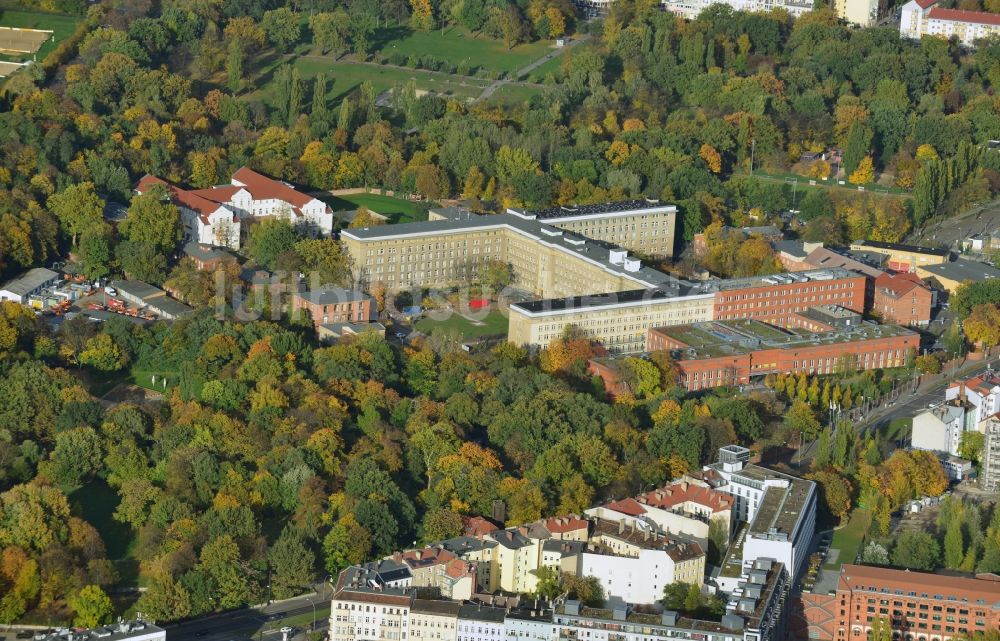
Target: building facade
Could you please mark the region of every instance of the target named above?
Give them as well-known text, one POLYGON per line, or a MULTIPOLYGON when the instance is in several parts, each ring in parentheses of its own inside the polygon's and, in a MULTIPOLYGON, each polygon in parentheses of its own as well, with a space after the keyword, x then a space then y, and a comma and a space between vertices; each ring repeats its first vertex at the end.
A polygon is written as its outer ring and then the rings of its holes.
POLYGON ((1000 373, 988 368, 984 373, 967 379, 951 383, 945 390, 945 402, 956 402, 966 404, 970 409, 971 415, 970 422, 976 425, 1000 411, 1000 373))
POLYGON ((315 327, 333 323, 368 323, 376 320, 377 310, 374 298, 356 290, 350 290, 334 287, 326 287, 308 291, 294 293, 291 298, 293 310, 304 312, 311 318, 315 327))
POLYGON ((919 334, 898 326, 865 324, 823 332, 815 332, 796 329, 787 330, 755 321, 720 321, 649 329, 646 349, 650 351, 670 350, 676 363, 680 385, 690 391, 729 385, 744 385, 761 380, 769 374, 830 374, 847 371, 902 367, 910 354, 919 347, 919 334))
POLYGON ((894 637, 914 641, 947 641, 960 635, 1000 629, 1000 582, 987 577, 980 579, 844 564, 841 569, 835 600, 832 606, 837 622, 834 627, 837 641, 866 641, 876 619, 888 620, 894 637))
POLYGON ((380 282, 391 292, 412 288, 441 288, 467 283, 476 279, 482 265, 499 262, 510 267, 514 287, 544 298, 583 295, 592 292, 613 292, 645 287, 654 287, 672 280, 666 274, 642 265, 640 260, 629 257, 627 252, 521 215, 499 214, 444 218, 439 220, 343 230, 340 241, 351 257, 356 281, 364 288, 380 282))
POLYGON ((246 220, 263 217, 281 217, 312 235, 331 235, 333 227, 333 212, 325 203, 295 189, 283 181, 272 179, 243 166, 232 175, 230 184, 203 189, 187 190, 150 175, 142 177, 135 186, 136 193, 142 194, 157 186, 162 187, 173 203, 178 206, 188 239, 199 244, 240 249, 241 223, 246 220))
POLYGON ((874 279, 874 290, 872 311, 879 315, 884 322, 908 326, 926 327, 930 321, 934 297, 930 289, 926 287, 917 275, 912 273, 900 273, 898 274, 883 274, 874 279))
POLYGON ((869 252, 881 254, 888 256, 887 268, 897 272, 914 272, 920 267, 948 262, 951 254, 947 250, 943 250, 919 246, 865 240, 853 242, 850 246, 851 252, 869 252))
POLYGON ((330 641, 404 641, 408 638, 411 597, 402 591, 340 590, 332 599, 330 618, 330 641))
POLYGON ((1000 492, 1000 415, 992 415, 980 424, 985 435, 981 466, 981 479, 980 484, 983 489, 992 492, 1000 492))
POLYGON ((888 3, 883 0, 835 0, 834 7, 838 17, 850 23, 863 27, 867 27, 876 23, 885 13, 888 3))
POLYGON ((900 35, 916 40, 925 35, 947 38, 956 37, 964 46, 974 47, 977 41, 995 34, 1000 34, 1000 16, 994 13, 942 8, 937 6, 937 0, 910 0, 901 9, 900 35))
POLYGON ((644 256, 671 257, 674 250, 677 206, 662 204, 654 200, 631 200, 594 205, 581 205, 563 206, 540 210, 527 210, 509 207, 507 213, 528 220, 535 220, 592 239, 607 242, 644 256))
POLYGON ((911 446, 916 449, 926 450, 958 456, 961 437, 964 432, 976 429, 975 414, 962 402, 957 401, 936 406, 913 417, 911 439, 911 446))
POLYGON ((34 268, 15 278, 3 284, 0 288, 0 302, 7 301, 28 305, 29 297, 56 283, 60 278, 58 273, 44 268, 34 268))

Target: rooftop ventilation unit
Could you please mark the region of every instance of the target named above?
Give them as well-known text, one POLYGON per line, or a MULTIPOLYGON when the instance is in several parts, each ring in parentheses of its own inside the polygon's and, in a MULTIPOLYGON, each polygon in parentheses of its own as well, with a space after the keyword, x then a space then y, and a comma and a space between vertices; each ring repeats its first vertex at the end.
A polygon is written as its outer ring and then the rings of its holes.
POLYGON ((639 271, 641 267, 641 261, 637 259, 631 258, 625 258, 624 263, 624 268, 626 271, 634 273, 639 271))
POLYGON ((625 261, 627 257, 627 251, 623 250, 610 250, 609 255, 609 262, 614 265, 622 265, 625 261))

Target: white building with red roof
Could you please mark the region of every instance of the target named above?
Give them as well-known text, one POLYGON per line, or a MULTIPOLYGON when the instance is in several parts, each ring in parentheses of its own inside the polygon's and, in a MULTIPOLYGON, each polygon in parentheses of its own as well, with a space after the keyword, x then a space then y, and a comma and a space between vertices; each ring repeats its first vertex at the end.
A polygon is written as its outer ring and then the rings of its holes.
POLYGON ((311 235, 331 235, 333 228, 333 211, 323 201, 303 193, 284 182, 267 177, 246 167, 242 167, 233 174, 230 184, 217 186, 206 189, 187 190, 153 176, 144 176, 135 187, 136 193, 145 193, 155 185, 164 186, 173 202, 180 210, 188 238, 201 244, 239 249, 241 220, 262 217, 276 217, 285 218, 311 235))
POLYGON ((957 400, 966 402, 971 408, 973 425, 977 425, 991 416, 1000 411, 1000 374, 989 368, 983 374, 967 379, 951 383, 946 390, 945 397, 946 403, 957 400))
POLYGON ((974 46, 976 41, 994 34, 1000 34, 1000 14, 984 12, 942 8, 937 6, 937 0, 911 0, 901 9, 900 34, 906 37, 917 39, 925 35, 939 36, 945 38, 956 36, 963 45, 974 46))

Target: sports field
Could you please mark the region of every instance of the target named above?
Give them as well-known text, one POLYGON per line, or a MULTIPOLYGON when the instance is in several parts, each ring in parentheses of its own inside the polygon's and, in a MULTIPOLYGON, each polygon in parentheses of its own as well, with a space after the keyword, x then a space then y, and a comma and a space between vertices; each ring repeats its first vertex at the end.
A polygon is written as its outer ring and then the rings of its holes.
POLYGON ((78 16, 72 16, 5 9, 0 11, 0 60, 19 62, 36 58, 39 62, 63 40, 73 33, 82 18, 78 16), (31 30, 36 31, 12 31, 12 29, 31 30), (43 33, 48 31, 53 33, 43 33))
POLYGON ((372 211, 387 217, 390 223, 403 223, 427 220, 426 210, 409 201, 379 194, 373 193, 371 194, 354 194, 331 197, 323 199, 336 211, 354 209, 362 206, 372 211))

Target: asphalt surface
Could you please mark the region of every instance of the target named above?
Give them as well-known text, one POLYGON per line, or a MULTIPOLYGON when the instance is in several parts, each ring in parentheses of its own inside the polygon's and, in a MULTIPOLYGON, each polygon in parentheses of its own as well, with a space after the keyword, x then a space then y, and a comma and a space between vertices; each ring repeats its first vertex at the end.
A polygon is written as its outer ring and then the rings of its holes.
POLYGON ((281 628, 288 626, 294 630, 289 639, 305 639, 305 634, 312 625, 311 621, 299 622, 315 612, 316 630, 322 630, 328 628, 328 610, 331 593, 329 586, 322 585, 316 593, 273 603, 267 606, 241 609, 221 613, 175 624, 164 625, 168 638, 173 641, 281 641, 281 628), (287 620, 296 617, 298 621, 292 626, 287 620))

